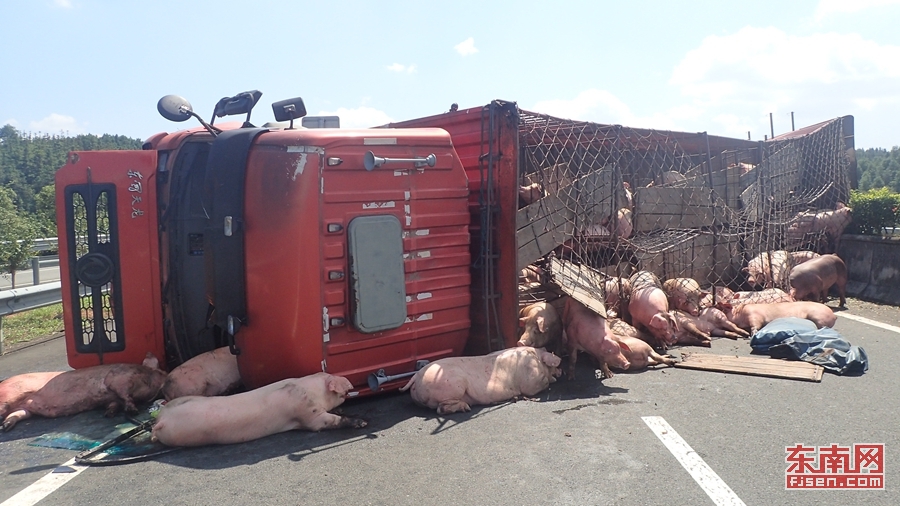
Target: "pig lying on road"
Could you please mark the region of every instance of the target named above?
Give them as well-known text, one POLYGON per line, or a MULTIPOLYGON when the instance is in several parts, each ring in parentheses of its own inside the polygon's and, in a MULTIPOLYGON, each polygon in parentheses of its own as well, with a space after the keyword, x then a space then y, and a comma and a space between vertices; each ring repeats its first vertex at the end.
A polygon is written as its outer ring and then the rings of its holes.
POLYGON ((767 324, 776 319, 786 317, 795 317, 807 319, 814 322, 820 328, 833 326, 837 318, 831 308, 818 302, 800 301, 798 302, 788 302, 761 304, 745 304, 724 310, 728 319, 741 328, 749 330, 751 335, 767 324))
POLYGON ((313 431, 350 427, 359 428, 366 426, 366 421, 328 413, 343 402, 353 385, 346 378, 325 373, 317 373, 306 377, 282 380, 257 389, 229 396, 210 397, 194 396, 180 397, 168 402, 161 408, 156 422, 152 430, 152 439, 171 446, 198 446, 212 444, 229 444, 250 441, 273 434, 298 429, 313 431))
POLYGON ((51 379, 63 373, 61 370, 57 372, 45 372, 29 373, 17 375, 0 382, 0 419, 3 423, 2 427, 4 431, 11 429, 16 424, 17 418, 11 418, 7 424, 6 419, 7 415, 24 407, 24 400, 30 395, 44 387, 51 379))
POLYGON ((652 347, 643 340, 637 337, 638 331, 624 321, 616 319, 610 322, 610 327, 613 331, 612 337, 619 345, 623 354, 629 362, 629 366, 627 370, 634 371, 644 369, 649 366, 653 366, 661 364, 674 365, 675 361, 670 355, 661 355, 651 348, 652 347))
POLYGON ((158 360, 149 352, 142 365, 130 364, 115 364, 95 366, 61 373, 50 378, 43 386, 19 399, 15 406, 10 406, 10 412, 3 423, 3 431, 11 429, 16 423, 33 415, 51 418, 76 414, 88 410, 105 407, 107 416, 114 416, 123 406, 125 411, 132 414, 138 412, 135 404, 154 400, 159 396, 167 374, 158 368, 158 360))
POLYGON ((238 370, 237 357, 231 353, 229 347, 225 346, 196 356, 177 367, 168 374, 163 389, 163 393, 166 400, 189 395, 214 396, 229 393, 241 385, 241 378, 238 370))
POLYGON ((523 395, 532 396, 546 389, 559 375, 560 357, 539 348, 521 346, 475 357, 453 357, 441 359, 431 363, 418 371, 400 391, 410 390, 413 401, 432 410, 436 408, 438 415, 470 410, 472 405, 499 403, 523 395))

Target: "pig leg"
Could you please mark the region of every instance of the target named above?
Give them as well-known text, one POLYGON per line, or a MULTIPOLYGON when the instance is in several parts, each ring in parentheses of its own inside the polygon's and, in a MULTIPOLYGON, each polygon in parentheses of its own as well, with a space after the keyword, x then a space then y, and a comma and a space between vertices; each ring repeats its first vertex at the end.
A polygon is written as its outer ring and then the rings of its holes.
POLYGON ((650 354, 648 358, 648 365, 655 366, 655 365, 664 364, 671 366, 675 364, 675 360, 671 356, 667 355, 661 355, 651 349, 650 354))
POLYGON ((715 329, 710 332, 711 336, 720 337, 726 337, 732 339, 737 339, 741 337, 746 337, 741 334, 736 333, 729 330, 721 329, 715 329))
POLYGON ((12 412, 4 419, 2 426, 2 431, 5 432, 10 430, 20 421, 29 418, 31 415, 31 413, 24 409, 20 409, 12 412))
POLYGON ((576 366, 578 350, 575 348, 569 348, 569 354, 567 368, 567 380, 575 380, 575 366, 576 366))
POLYGON ((609 368, 605 360, 599 360, 599 363, 601 371, 601 378, 612 378, 614 375, 612 371, 609 368))
POLYGON ((437 408, 437 413, 441 415, 446 414, 457 412, 467 412, 471 410, 471 407, 465 402, 460 399, 453 400, 444 401, 439 404, 437 408))
POLYGON ((309 423, 309 430, 316 432, 327 429, 352 428, 362 428, 366 426, 367 422, 363 420, 334 414, 326 412, 318 416, 309 423))
POLYGON ((695 335, 691 334, 687 334, 678 338, 678 344, 692 345, 704 347, 711 347, 711 341, 708 335, 702 336, 695 335))

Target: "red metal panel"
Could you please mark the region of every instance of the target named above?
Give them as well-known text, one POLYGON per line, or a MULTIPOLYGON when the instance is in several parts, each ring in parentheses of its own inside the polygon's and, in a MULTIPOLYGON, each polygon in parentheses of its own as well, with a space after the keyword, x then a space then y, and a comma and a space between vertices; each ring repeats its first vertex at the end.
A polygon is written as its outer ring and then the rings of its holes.
MULTIPOLYGON (((147 352, 152 352, 159 360, 161 365, 165 365, 160 294, 159 254, 156 197, 156 151, 95 151, 70 153, 67 164, 56 172, 56 208, 65 210, 65 188, 70 185, 80 185, 88 183, 114 183, 116 192, 118 229, 111 232, 117 236, 120 274, 125 348, 122 352, 103 352, 102 363, 141 363, 147 352)), ((68 362, 75 369, 101 364, 99 355, 79 353, 75 350, 73 328, 77 302, 72 300, 69 263, 64 260, 64 247, 74 239, 69 237, 62 211, 58 220, 58 233, 61 257, 60 265, 68 362)))
POLYGON ((447 133, 437 129, 390 131, 309 130, 276 132, 261 135, 249 160, 246 187, 246 236, 248 325, 237 334, 241 374, 250 387, 323 370, 348 377, 354 385, 365 386, 368 374, 383 368, 390 374, 412 371, 418 359, 432 360, 461 353, 468 336, 470 295, 469 284, 468 188, 465 173, 454 153, 447 133), (408 321, 397 329, 366 334, 353 329, 346 230, 354 217, 387 214, 395 216, 402 225, 408 321), (378 157, 413 158, 436 154, 436 167, 415 168, 412 163, 388 164, 366 172, 362 156, 371 149, 378 157), (341 226, 338 232, 328 232, 328 224, 341 226), (338 165, 327 166, 326 159, 340 159, 338 165), (332 320, 339 318, 345 323, 333 326, 332 320))

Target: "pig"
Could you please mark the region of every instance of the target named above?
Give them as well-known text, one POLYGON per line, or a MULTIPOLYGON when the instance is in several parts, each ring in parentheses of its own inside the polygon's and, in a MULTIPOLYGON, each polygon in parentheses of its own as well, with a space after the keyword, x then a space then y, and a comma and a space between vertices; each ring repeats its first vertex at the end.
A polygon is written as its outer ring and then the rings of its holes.
POLYGON ((619 335, 614 335, 614 340, 620 347, 624 356, 629 360, 629 371, 641 370, 651 366, 662 364, 671 365, 675 365, 675 359, 668 355, 661 355, 651 348, 652 347, 644 341, 635 337, 619 335))
POLYGON ((106 416, 114 416, 123 406, 126 413, 137 413, 136 403, 149 402, 159 397, 167 374, 159 368, 158 360, 149 352, 142 364, 116 364, 102 365, 64 372, 49 379, 44 386, 22 398, 18 404, 18 408, 7 416, 3 424, 4 431, 10 430, 15 424, 34 415, 51 418, 66 416, 106 406, 106 416))
POLYGON ((249 391, 227 396, 210 397, 198 396, 184 396, 165 403, 160 409, 151 434, 151 440, 170 446, 196 446, 240 443, 291 430, 304 430, 317 432, 325 429, 360 428, 367 426, 367 421, 329 413, 336 407, 343 403, 353 386, 346 378, 321 372, 309 376, 286 379, 249 391))
POLYGON ((573 298, 568 297, 563 311, 564 343, 569 355, 568 359, 567 376, 570 380, 574 379, 578 351, 585 351, 599 362, 603 377, 608 378, 613 376, 608 365, 624 370, 629 368, 629 362, 622 353, 620 348, 612 339, 612 332, 606 319, 597 314, 573 298))
POLYGON ((540 184, 535 182, 524 186, 519 186, 518 193, 521 208, 531 204, 544 197, 545 195, 544 191, 540 184))
POLYGON ((7 415, 18 411, 24 407, 24 401, 30 395, 44 387, 50 380, 63 373, 62 371, 54 372, 39 372, 22 374, 11 377, 0 382, 0 419, 3 431, 11 429, 17 421, 18 417, 13 417, 7 422, 7 415))
POLYGON ((604 236, 609 235, 615 236, 621 238, 630 238, 633 232, 633 214, 631 210, 627 208, 620 208, 617 212, 615 220, 608 216, 601 221, 600 225, 606 229, 605 231, 600 231, 595 227, 589 230, 589 234, 604 236))
POLYGON ((821 256, 817 253, 812 251, 796 251, 790 253, 792 261, 792 265, 796 266, 814 258, 821 256))
POLYGON ((662 364, 673 365, 675 361, 668 355, 660 355, 646 342, 649 337, 644 335, 625 321, 618 318, 610 318, 609 323, 613 340, 619 344, 623 354, 629 362, 629 370, 639 370, 654 365, 662 364))
POLYGON ((510 400, 521 395, 532 396, 546 389, 560 374, 560 358, 544 349, 525 346, 497 351, 485 356, 444 358, 431 363, 419 370, 400 391, 409 391, 414 402, 431 409, 436 409, 440 415, 471 410, 472 405, 492 404, 510 400))
POLYGON ((700 302, 700 309, 705 308, 718 306, 720 304, 724 301, 729 301, 733 298, 734 293, 730 288, 723 286, 713 286, 711 290, 706 292, 706 293, 702 298, 700 302))
POLYGON ((786 302, 793 302, 796 300, 786 292, 778 288, 770 288, 758 291, 740 291, 734 292, 731 299, 727 301, 727 305, 734 306, 744 304, 773 303, 786 302))
POLYGON ((521 284, 540 283, 543 276, 543 269, 537 266, 533 265, 529 265, 521 270, 519 273, 518 282, 521 284))
POLYGON ((746 304, 735 306, 724 311, 729 320, 738 326, 749 331, 751 335, 755 334, 758 330, 775 319, 786 317, 795 317, 807 319, 814 322, 818 328, 832 327, 836 320, 836 314, 827 306, 818 302, 803 301, 791 302, 752 304, 746 304))
POLYGON ((229 347, 225 346, 195 356, 174 369, 168 374, 163 389, 163 396, 167 400, 189 395, 212 396, 220 395, 232 392, 241 385, 241 379, 237 363, 237 357, 232 354, 229 347))
POLYGON ((677 344, 707 347, 711 347, 711 335, 709 331, 701 329, 699 325, 701 321, 699 316, 694 316, 680 310, 673 310, 671 313, 675 322, 675 332, 677 344))
POLYGON ((830 252, 836 252, 839 244, 839 239, 847 225, 852 221, 852 209, 841 202, 838 202, 835 209, 815 212, 810 211, 798 213, 791 221, 785 233, 786 238, 797 240, 802 240, 805 234, 823 232, 827 239, 830 252))
POLYGON ((647 329, 654 337, 654 347, 663 349, 677 341, 674 318, 669 312, 668 300, 657 277, 653 273, 646 271, 637 271, 630 279, 632 294, 628 306, 633 325, 640 330, 647 329))
POLYGON ((628 210, 634 210, 634 203, 633 192, 630 183, 626 182, 623 182, 622 185, 624 192, 625 201, 625 205, 628 210))
POLYGON ((528 346, 538 348, 546 348, 555 349, 559 346, 562 336, 562 323, 556 309, 551 305, 545 302, 537 302, 527 306, 520 311, 520 327, 525 329, 516 346, 528 346))
POLYGON ((631 286, 628 278, 616 277, 612 277, 604 280, 604 299, 606 306, 608 317, 614 317, 622 315, 629 299, 631 294, 631 286))
POLYGON ((837 287, 840 298, 840 307, 845 307, 846 303, 845 297, 847 278, 846 266, 843 260, 835 254, 826 254, 810 260, 793 268, 790 274, 790 296, 796 300, 804 300, 811 295, 815 301, 826 302, 828 290, 833 286, 837 287))
POLYGON ((748 266, 741 270, 747 275, 747 282, 752 287, 761 286, 764 288, 770 288, 782 285, 787 279, 791 266, 791 257, 787 251, 781 250, 762 252, 748 262, 748 266))
POLYGON ((663 289, 667 296, 669 301, 670 307, 684 311, 694 316, 698 316, 700 311, 700 300, 711 294, 710 292, 701 290, 699 283, 695 280, 691 278, 672 278, 667 280, 663 284, 663 289))

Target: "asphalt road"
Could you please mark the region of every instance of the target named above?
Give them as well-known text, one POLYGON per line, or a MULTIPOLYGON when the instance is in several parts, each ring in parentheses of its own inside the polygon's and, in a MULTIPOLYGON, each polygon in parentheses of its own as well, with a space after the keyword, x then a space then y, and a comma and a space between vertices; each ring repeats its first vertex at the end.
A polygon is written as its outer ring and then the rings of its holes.
MULTIPOLYGON (((842 377, 827 373, 820 383, 668 368, 623 374, 600 382, 588 360, 580 361, 576 381, 558 381, 535 400, 476 407, 471 413, 442 416, 413 404, 408 395, 396 393, 346 402, 342 411, 369 420, 368 428, 317 433, 289 432, 238 445, 179 450, 146 461, 114 466, 91 466, 38 502, 42 505, 255 504, 464 504, 521 505, 543 504, 692 505, 716 504, 643 419, 660 416, 671 428, 664 437, 680 436, 718 477, 744 504, 773 505, 839 504, 900 505, 900 434, 896 422, 900 407, 900 366, 891 357, 900 336, 894 331, 841 317, 834 326, 849 342, 863 347, 869 355, 870 371, 859 377, 842 377), (786 447, 799 443, 814 446, 884 443, 885 485, 884 491, 785 491, 786 447)), ((75 455, 75 451, 28 446, 37 437, 50 432, 71 432, 99 438, 120 420, 105 420, 99 411, 56 419, 31 419, 0 435, 0 506, 24 503, 5 501, 44 477, 75 455)), ((0 378, 24 372, 66 369, 64 343, 57 339, 0 356, 0 378)), ((849 300, 850 313, 896 325, 900 318, 899 309, 849 300)), ((681 348, 686 351, 749 355, 749 342, 718 339, 711 349, 681 348)))

